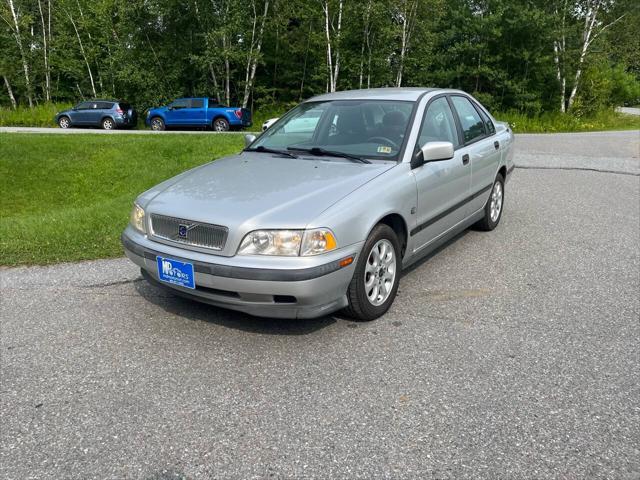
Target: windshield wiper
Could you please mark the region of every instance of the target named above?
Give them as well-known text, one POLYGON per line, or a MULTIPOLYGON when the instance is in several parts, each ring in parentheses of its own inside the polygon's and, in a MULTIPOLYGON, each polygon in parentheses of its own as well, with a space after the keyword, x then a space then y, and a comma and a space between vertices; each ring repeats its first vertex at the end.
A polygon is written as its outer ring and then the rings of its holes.
POLYGON ((356 155, 351 154, 342 152, 325 150, 325 149, 318 147, 307 148, 297 147, 288 147, 287 150, 298 151, 309 153, 313 155, 320 156, 327 156, 343 158, 349 159, 361 163, 371 164, 371 161, 356 155))
POLYGON ((292 158, 298 158, 297 156, 289 152, 283 150, 273 149, 267 147, 261 146, 259 146, 255 148, 246 148, 242 151, 253 152, 270 153, 283 155, 292 158))

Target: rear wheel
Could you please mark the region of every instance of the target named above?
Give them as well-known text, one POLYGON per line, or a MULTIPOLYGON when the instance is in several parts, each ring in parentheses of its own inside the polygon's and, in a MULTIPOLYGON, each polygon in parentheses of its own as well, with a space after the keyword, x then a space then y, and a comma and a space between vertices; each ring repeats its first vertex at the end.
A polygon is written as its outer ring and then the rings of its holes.
POLYGON ((63 129, 66 129, 70 127, 71 125, 70 119, 68 117, 64 116, 63 116, 59 118, 58 123, 59 127, 63 129))
POLYGON ((220 132, 224 132, 229 131, 230 127, 229 122, 224 118, 216 118, 213 122, 212 127, 214 131, 220 132))
POLYGON ((374 228, 366 242, 357 263, 356 269, 347 293, 349 304, 345 311, 350 316, 359 321, 368 321, 376 319, 385 313, 389 309, 395 298, 398 288, 401 269, 400 247, 397 235, 388 225, 380 224, 374 228))
POLYGON ((101 125, 104 130, 111 130, 115 128, 115 124, 113 120, 112 119, 107 117, 102 120, 101 125))
POLYGON ((151 129, 155 131, 162 131, 166 129, 164 121, 160 118, 159 117, 155 117, 150 120, 151 129))
POLYGON ((484 231, 490 231, 496 228, 500 221, 503 209, 504 201, 504 179, 502 174, 498 174, 494 182, 491 192, 491 194, 484 208, 484 218, 475 224, 475 227, 484 231))

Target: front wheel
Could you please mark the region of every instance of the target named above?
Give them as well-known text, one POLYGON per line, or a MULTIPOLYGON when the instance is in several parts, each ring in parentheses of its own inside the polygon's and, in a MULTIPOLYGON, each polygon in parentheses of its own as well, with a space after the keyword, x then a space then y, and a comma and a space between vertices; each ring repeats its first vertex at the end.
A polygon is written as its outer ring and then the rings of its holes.
POLYGON ((161 131, 165 130, 165 125, 164 121, 160 118, 159 117, 155 117, 150 120, 151 129, 155 131, 161 131))
POLYGON ((376 319, 387 312, 394 300, 398 289, 401 267, 400 248, 397 236, 393 230, 387 224, 379 224, 372 231, 363 248, 347 293, 349 304, 345 311, 350 316, 359 321, 368 321, 376 319))
POLYGON ((71 125, 70 119, 68 117, 64 116, 63 116, 59 118, 58 123, 59 127, 63 129, 66 129, 70 127, 71 125))
POLYGON ((229 123, 226 119, 222 118, 218 118, 213 121, 213 125, 212 126, 214 131, 220 132, 224 132, 229 131, 230 127, 229 123))
POLYGON ((480 221, 475 224, 475 227, 483 231, 490 231, 496 228, 500 221, 504 204, 504 179, 502 175, 498 173, 493 185, 490 196, 484 208, 484 216, 480 221))

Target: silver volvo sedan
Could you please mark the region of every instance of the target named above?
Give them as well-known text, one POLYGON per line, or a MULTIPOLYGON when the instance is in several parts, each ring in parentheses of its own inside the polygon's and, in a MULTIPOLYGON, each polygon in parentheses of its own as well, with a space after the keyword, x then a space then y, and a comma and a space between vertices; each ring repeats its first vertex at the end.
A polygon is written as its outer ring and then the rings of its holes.
POLYGON ((472 96, 457 90, 414 88, 393 88, 338 92, 317 96, 295 107, 257 138, 248 134, 244 151, 187 171, 144 192, 136 200, 122 242, 127 256, 138 265, 147 280, 199 301, 260 316, 310 319, 342 309, 357 320, 372 320, 386 313, 395 298, 402 270, 470 225, 489 232, 498 225, 504 208, 505 184, 513 170, 513 135, 507 124, 496 121, 472 96))

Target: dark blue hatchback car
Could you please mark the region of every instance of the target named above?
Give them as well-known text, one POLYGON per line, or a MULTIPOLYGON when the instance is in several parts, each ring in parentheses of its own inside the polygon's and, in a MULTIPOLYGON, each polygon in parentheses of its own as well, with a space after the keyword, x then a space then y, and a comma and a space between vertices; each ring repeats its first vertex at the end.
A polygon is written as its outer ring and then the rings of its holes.
POLYGON ((135 126, 137 122, 137 115, 132 106, 128 103, 123 101, 109 100, 101 100, 83 101, 70 109, 57 113, 55 117, 55 121, 62 129, 78 126, 89 126, 100 127, 106 130, 118 128, 131 128, 135 126))

